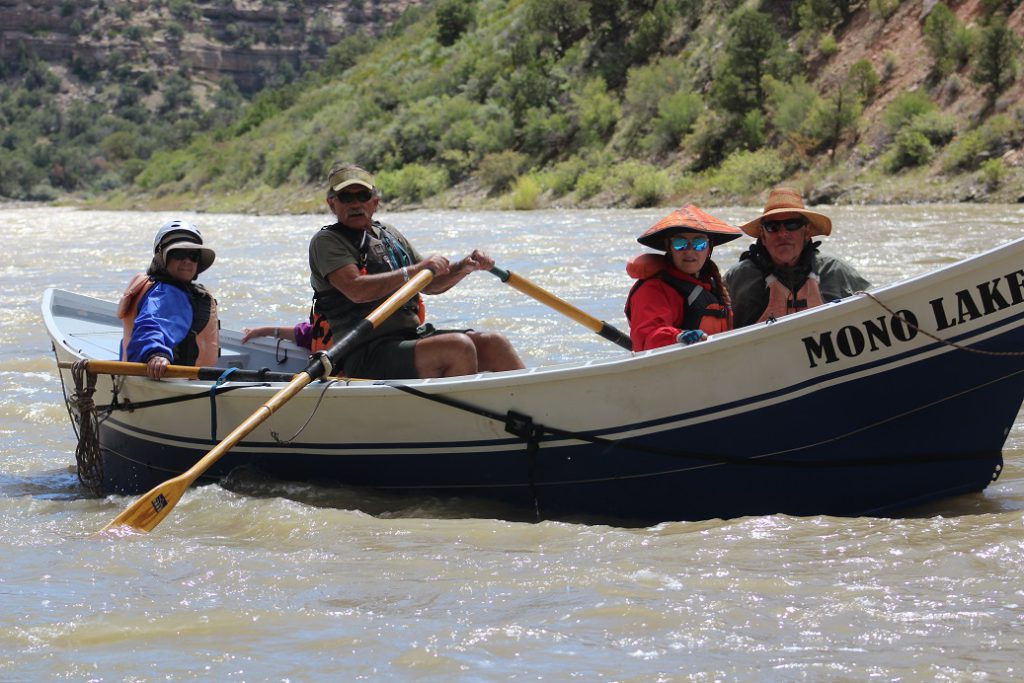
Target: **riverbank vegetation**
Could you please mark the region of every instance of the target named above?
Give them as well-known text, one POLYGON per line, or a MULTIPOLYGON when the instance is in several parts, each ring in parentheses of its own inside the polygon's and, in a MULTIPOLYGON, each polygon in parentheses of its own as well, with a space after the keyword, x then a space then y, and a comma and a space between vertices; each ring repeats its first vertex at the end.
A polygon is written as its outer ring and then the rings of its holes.
POLYGON ((653 206, 694 199, 705 203, 758 203, 765 189, 782 181, 797 184, 814 202, 1024 201, 1024 109, 1019 66, 1024 9, 1017 0, 936 3, 922 16, 920 3, 894 0, 801 0, 790 2, 683 0, 440 0, 411 9, 380 39, 354 34, 329 48, 322 68, 291 75, 247 101, 228 80, 202 102, 195 97, 187 72, 159 85, 124 63, 85 76, 104 81, 94 98, 61 106, 67 87, 46 64, 27 55, 0 74, 15 86, 0 94, 0 195, 20 199, 73 198, 99 206, 249 211, 309 211, 322 209, 324 171, 338 158, 372 168, 391 207, 430 206, 527 209, 554 206, 653 206))

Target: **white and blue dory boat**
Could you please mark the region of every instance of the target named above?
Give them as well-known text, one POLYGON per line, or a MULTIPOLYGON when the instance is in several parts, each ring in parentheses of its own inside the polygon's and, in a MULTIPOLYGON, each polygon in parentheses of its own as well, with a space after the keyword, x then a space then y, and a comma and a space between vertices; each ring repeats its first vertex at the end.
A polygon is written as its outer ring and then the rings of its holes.
MULTIPOLYGON (((765 324, 715 335, 705 343, 623 354, 617 358, 447 379, 392 381, 335 380, 308 384, 205 471, 199 482, 215 482, 241 466, 284 480, 333 483, 382 491, 500 502, 505 510, 522 510, 531 518, 567 518, 632 523, 719 518, 772 513, 850 515, 880 514, 944 497, 981 491, 998 478, 1002 467, 1001 450, 1024 397, 1024 239, 933 272, 765 324)), ((193 379, 151 381, 143 377, 72 372, 75 361, 117 359, 121 328, 113 303, 49 288, 41 303, 76 431, 95 433, 79 445, 80 479, 97 492, 139 494, 188 469, 310 362, 302 348, 265 341, 241 345, 239 333, 223 330, 221 367, 239 369, 230 375, 214 368, 193 379), (95 380, 94 409, 83 415, 88 379, 95 380)))

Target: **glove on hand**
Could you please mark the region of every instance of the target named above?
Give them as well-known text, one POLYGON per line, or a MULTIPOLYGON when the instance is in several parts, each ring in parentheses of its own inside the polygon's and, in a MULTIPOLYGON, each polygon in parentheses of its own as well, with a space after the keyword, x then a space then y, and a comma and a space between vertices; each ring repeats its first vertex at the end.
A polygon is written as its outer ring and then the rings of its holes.
POLYGON ((707 336, 704 331, 698 329, 696 330, 683 330, 677 337, 677 342, 685 345, 689 345, 703 340, 707 336))

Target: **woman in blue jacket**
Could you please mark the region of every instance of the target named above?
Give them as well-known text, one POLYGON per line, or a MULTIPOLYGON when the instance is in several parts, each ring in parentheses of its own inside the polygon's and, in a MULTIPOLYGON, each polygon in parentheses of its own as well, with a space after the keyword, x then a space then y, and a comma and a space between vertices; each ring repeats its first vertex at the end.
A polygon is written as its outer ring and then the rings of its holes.
POLYGON ((206 366, 215 366, 219 354, 219 330, 216 301, 206 289, 195 282, 196 278, 212 264, 215 258, 215 252, 203 244, 201 233, 195 225, 183 220, 173 220, 161 227, 154 240, 154 255, 148 270, 135 276, 118 305, 118 316, 122 319, 124 330, 121 352, 122 360, 146 363, 148 377, 161 380, 168 364, 206 366))

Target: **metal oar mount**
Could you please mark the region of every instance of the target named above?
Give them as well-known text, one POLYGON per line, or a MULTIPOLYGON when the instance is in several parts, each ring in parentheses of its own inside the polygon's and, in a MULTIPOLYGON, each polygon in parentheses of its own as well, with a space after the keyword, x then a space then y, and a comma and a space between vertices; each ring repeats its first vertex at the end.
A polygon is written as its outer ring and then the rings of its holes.
POLYGON ((625 349, 632 351, 632 343, 629 336, 613 326, 590 315, 555 295, 545 290, 523 277, 498 267, 492 267, 489 272, 519 291, 553 308, 586 327, 600 336, 613 342, 625 349))
POLYGON ((293 376, 287 385, 273 396, 210 451, 185 472, 159 485, 141 497, 103 528, 103 532, 123 525, 141 531, 151 531, 166 517, 192 483, 233 447, 313 380, 330 375, 341 358, 410 299, 430 283, 434 273, 424 268, 326 351, 318 352, 305 370, 293 376))

